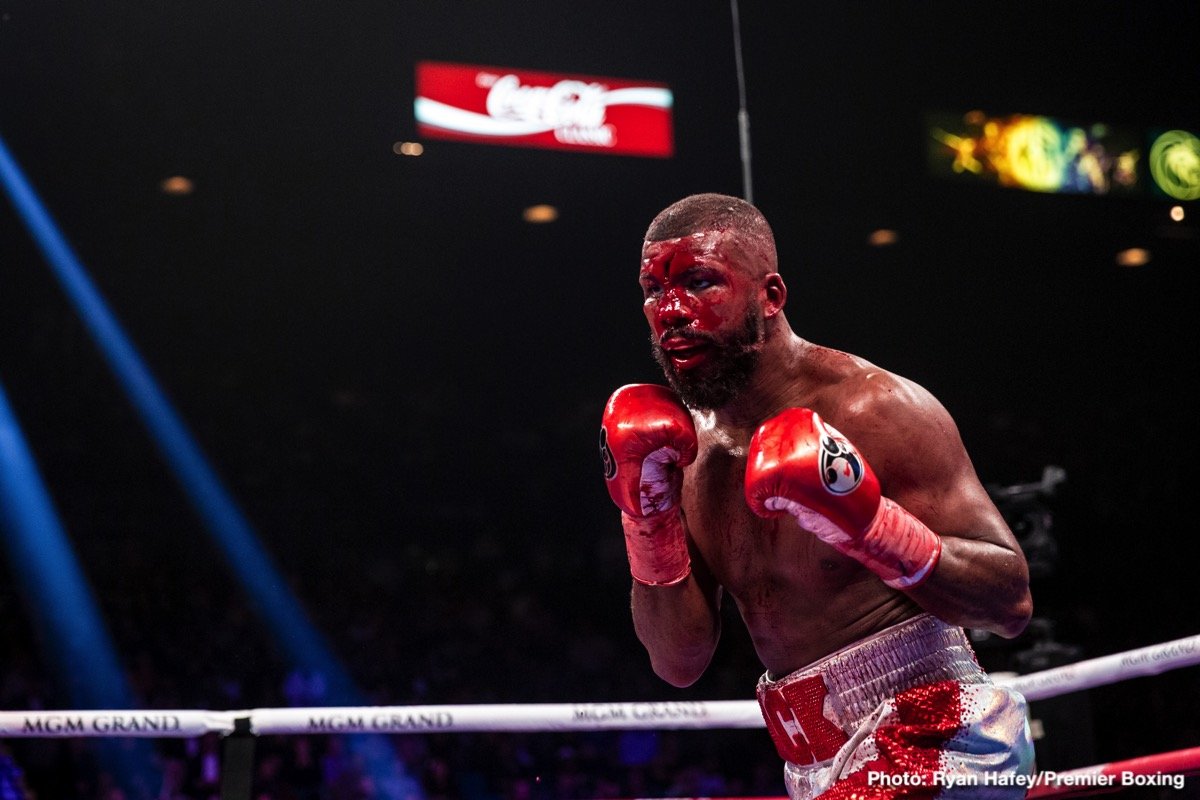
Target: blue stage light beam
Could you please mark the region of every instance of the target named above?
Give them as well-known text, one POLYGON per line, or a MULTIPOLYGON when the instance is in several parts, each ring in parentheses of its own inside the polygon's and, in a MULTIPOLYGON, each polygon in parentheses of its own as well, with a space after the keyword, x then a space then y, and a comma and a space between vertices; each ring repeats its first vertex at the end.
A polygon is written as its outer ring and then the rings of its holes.
MULTIPOLYGON (((33 617, 34 628, 49 652, 47 660, 75 707, 91 709, 131 709, 134 699, 89 585, 83 573, 2 385, 0 385, 0 520, 7 532, 4 541, 16 582, 33 617)), ((155 788, 158 781, 146 743, 135 743, 132 749, 120 748, 108 740, 98 745, 106 760, 116 768, 117 777, 127 787, 155 788)))
MULTIPOLYGON (((17 211, 145 425, 234 572, 260 617, 264 620, 294 667, 324 676, 330 705, 363 705, 366 700, 318 631, 313 627, 258 538, 153 377, 49 213, 0 137, 0 180, 17 211)), ((356 736, 351 739, 352 749, 361 756, 376 780, 395 780, 406 773, 380 736, 356 736)))
POLYGON ((5 540, 15 576, 37 617, 35 622, 54 651, 54 668, 59 670, 73 702, 80 702, 84 708, 128 708, 132 699, 100 613, 83 574, 4 391, 0 385, 0 506, 9 534, 5 540))
MULTIPOLYGON (((0 180, 19 214, 147 428, 250 599, 293 665, 309 673, 318 673, 326 679, 328 701, 334 705, 363 705, 364 697, 307 616, 245 518, 160 388, 56 224, 0 137, 0 180)), ((361 755, 376 780, 391 779, 405 772, 380 737, 352 737, 352 748, 361 755)))
POLYGON ((79 260, 0 137, 0 180, 19 214, 150 433, 253 603, 278 638, 278 643, 294 665, 325 675, 332 702, 350 704, 361 702, 353 683, 306 615, 252 529, 137 352, 79 260))

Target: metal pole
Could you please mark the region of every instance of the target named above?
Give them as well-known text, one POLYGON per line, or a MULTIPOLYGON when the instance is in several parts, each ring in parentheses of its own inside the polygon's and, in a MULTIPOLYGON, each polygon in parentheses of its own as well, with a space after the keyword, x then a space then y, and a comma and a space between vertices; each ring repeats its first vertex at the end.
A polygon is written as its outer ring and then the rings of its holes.
POLYGON ((743 197, 748 203, 753 203, 749 117, 747 109, 740 26, 740 18, 737 0, 731 0, 731 9, 733 28, 735 61, 739 96, 738 127, 743 186, 743 197))
POLYGON ((221 774, 220 783, 220 800, 251 800, 252 794, 254 766, 255 735, 251 730, 249 717, 240 717, 235 720, 234 732, 226 736, 222 742, 221 774))

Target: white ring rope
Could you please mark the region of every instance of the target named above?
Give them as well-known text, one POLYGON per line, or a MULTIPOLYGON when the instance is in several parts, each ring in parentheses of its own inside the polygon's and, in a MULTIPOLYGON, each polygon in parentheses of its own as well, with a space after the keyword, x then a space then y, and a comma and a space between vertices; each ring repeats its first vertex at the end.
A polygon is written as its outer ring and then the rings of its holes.
POLYGON ((170 738, 191 738, 214 732, 224 735, 235 731, 235 719, 249 712, 223 712, 188 710, 90 710, 86 711, 0 711, 0 737, 33 738, 105 737, 170 738))
POLYGON ((1019 691, 1027 700, 1040 700, 1136 677, 1156 675, 1163 672, 1200 663, 1200 634, 1163 643, 1092 659, 1014 678, 998 678, 995 682, 1019 691))
MULTIPOLYGON (((266 708, 235 711, 166 710, 42 711, 0 711, 0 737, 29 738, 107 737, 192 738, 208 733, 231 734, 240 720, 248 724, 248 733, 259 734, 502 732, 587 731, 593 730, 759 728, 765 726, 756 700, 738 701, 697 701, 339 707, 289 708, 266 708)), ((1020 691, 1029 701, 1043 699, 1135 677, 1147 676, 1200 663, 1200 635, 1189 637, 1017 677, 997 677, 996 682, 1020 691)))
POLYGON ((493 704, 442 706, 259 709, 252 713, 250 727, 255 734, 323 733, 336 732, 409 733, 453 731, 460 732, 502 731, 507 732, 580 731, 646 729, 654 730, 671 729, 759 728, 766 726, 755 701, 669 701, 555 704, 493 704))

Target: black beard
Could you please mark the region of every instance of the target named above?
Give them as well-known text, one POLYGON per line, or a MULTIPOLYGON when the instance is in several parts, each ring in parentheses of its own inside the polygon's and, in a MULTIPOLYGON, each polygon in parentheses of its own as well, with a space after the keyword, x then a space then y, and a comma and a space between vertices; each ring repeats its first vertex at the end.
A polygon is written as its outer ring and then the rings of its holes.
POLYGON ((663 371, 668 382, 687 407, 702 410, 713 410, 724 406, 736 397, 749 383, 759 361, 761 341, 765 338, 759 310, 751 308, 747 314, 741 329, 722 341, 706 336, 689 337, 703 340, 713 345, 704 364, 683 374, 677 372, 669 357, 652 333, 651 338, 652 355, 663 371))

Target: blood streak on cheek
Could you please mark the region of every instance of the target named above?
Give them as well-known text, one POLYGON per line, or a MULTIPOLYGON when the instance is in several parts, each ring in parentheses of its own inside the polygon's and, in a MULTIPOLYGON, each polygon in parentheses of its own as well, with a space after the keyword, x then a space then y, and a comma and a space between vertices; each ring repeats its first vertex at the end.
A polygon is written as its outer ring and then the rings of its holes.
POLYGON ((697 299, 695 299, 695 311, 697 319, 697 328, 706 331, 714 331, 720 328, 726 318, 722 312, 724 303, 712 303, 697 299))

